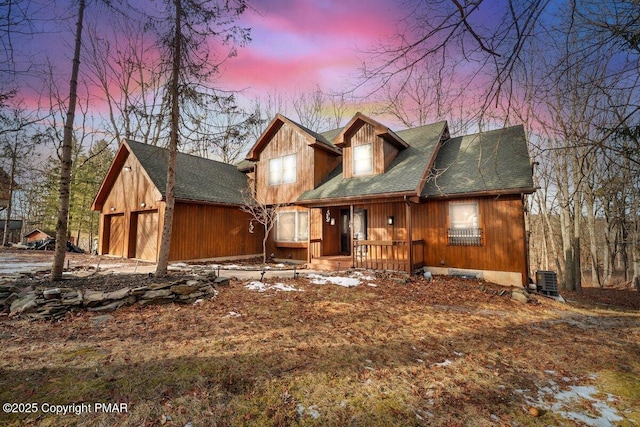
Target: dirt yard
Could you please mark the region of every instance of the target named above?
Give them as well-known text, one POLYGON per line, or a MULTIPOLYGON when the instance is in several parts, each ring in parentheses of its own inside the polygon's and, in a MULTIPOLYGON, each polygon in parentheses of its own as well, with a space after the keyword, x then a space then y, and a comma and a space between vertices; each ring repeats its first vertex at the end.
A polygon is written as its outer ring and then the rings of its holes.
MULTIPOLYGON (((417 278, 405 284, 395 276, 366 274, 337 277, 331 283, 318 277, 276 280, 263 283, 235 281, 219 290, 217 297, 191 305, 131 306, 106 315, 80 311, 54 323, 0 317, 0 400, 3 404, 0 425, 77 426, 112 425, 137 426, 383 426, 462 425, 485 426, 612 425, 631 426, 640 425, 640 317, 637 292, 587 292, 579 297, 570 294, 568 305, 537 296, 537 303, 521 304, 494 285, 465 280, 439 279, 429 282, 417 278)), ((84 286, 99 287, 107 277, 92 276, 84 286)))

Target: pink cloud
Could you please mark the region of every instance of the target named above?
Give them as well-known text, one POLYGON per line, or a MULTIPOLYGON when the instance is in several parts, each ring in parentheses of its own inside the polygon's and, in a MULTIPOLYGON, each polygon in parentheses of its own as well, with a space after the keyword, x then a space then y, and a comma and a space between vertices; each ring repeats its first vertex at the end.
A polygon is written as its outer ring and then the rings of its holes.
POLYGON ((366 3, 356 0, 345 0, 305 1, 285 0, 263 1, 254 4, 254 9, 242 17, 242 24, 252 28, 252 43, 239 51, 238 56, 227 63, 222 80, 235 87, 250 87, 255 90, 270 89, 294 90, 311 88, 318 84, 325 89, 341 88, 347 74, 352 74, 360 64, 362 54, 357 50, 366 48, 394 34, 394 26, 400 13, 392 0, 378 0, 366 3))

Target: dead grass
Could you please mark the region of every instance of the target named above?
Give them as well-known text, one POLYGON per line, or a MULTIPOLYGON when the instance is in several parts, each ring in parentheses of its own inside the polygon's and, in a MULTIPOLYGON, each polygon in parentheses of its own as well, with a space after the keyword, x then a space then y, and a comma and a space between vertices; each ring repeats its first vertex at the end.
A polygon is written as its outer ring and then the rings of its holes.
POLYGON ((127 414, 92 413, 79 415, 25 414, 0 414, 0 425, 83 426, 97 425, 162 426, 257 426, 486 425, 576 425, 541 403, 538 418, 528 412, 533 397, 551 382, 563 389, 573 385, 594 385, 623 418, 618 424, 631 426, 640 424, 640 315, 633 310, 564 305, 542 298, 539 305, 524 305, 479 289, 477 282, 441 280, 400 285, 392 281, 376 280, 377 288, 364 285, 349 289, 331 285, 318 286, 300 279, 283 281, 305 292, 249 292, 239 281, 221 289, 217 299, 191 306, 130 307, 113 313, 114 319, 94 328, 91 313, 81 313, 56 324, 4 319, 0 323, 2 355, 0 362, 0 402, 74 403, 127 402, 127 414))

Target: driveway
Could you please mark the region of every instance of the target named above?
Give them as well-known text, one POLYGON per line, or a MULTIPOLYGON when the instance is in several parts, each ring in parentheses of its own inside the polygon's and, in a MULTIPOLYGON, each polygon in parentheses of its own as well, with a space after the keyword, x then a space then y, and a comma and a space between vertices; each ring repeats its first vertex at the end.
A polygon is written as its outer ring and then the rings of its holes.
MULTIPOLYGON (((254 266, 243 263, 236 264, 229 262, 217 264, 213 263, 196 263, 188 264, 180 262, 169 264, 169 271, 181 271, 188 273, 195 270, 219 272, 220 276, 229 277, 234 277, 240 280, 256 280, 280 277, 293 277, 294 271, 292 266, 279 264, 262 269, 258 266, 254 266)), ((156 264, 128 259, 84 254, 67 253, 65 260, 65 266, 71 274, 79 274, 83 271, 93 271, 98 267, 103 274, 129 274, 136 273, 141 274, 154 273, 156 269, 156 264)), ((0 248, 0 276, 9 276, 15 274, 40 272, 50 270, 53 259, 53 252, 48 251, 21 250, 9 248, 0 248)), ((307 274, 316 271, 304 269, 296 269, 294 273, 307 274)))

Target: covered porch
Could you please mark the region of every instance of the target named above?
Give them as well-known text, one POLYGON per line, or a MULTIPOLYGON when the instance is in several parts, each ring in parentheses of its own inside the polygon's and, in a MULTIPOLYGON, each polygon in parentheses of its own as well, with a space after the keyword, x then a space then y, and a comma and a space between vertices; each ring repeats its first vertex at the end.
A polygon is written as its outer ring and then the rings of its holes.
POLYGON ((334 271, 350 268, 359 268, 377 270, 411 271, 424 265, 424 239, 412 239, 411 220, 411 203, 402 199, 377 203, 365 203, 317 207, 310 207, 309 241, 308 246, 308 263, 311 268, 334 271))

